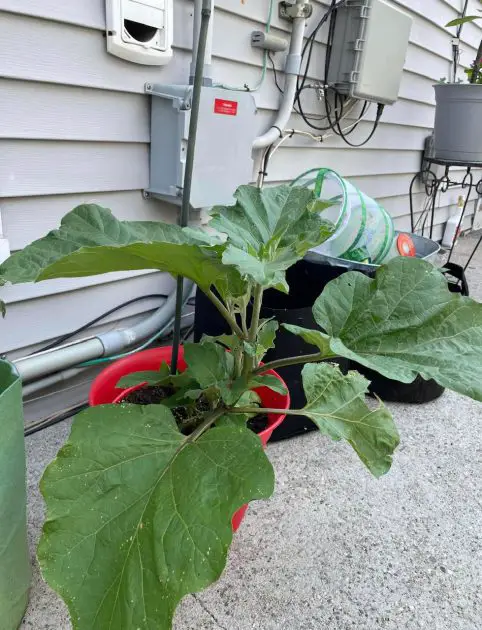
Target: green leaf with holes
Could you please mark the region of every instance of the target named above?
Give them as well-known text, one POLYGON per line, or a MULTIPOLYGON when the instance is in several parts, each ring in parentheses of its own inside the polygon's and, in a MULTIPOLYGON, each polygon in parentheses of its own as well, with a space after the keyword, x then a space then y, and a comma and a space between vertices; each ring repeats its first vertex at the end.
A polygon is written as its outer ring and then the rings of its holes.
POLYGON ((291 333, 301 337, 305 342, 314 346, 317 346, 323 358, 334 358, 336 355, 330 350, 330 337, 322 332, 318 330, 307 329, 305 328, 289 324, 283 324, 284 328, 291 333))
POLYGON ((110 628, 170 630, 176 606, 185 595, 202 590, 221 576, 233 535, 231 519, 236 510, 249 501, 268 498, 273 492, 274 481, 273 470, 256 435, 242 427, 215 427, 196 438, 181 435, 170 411, 161 406, 122 405, 91 408, 74 420, 71 437, 42 477, 41 488, 47 507, 47 517, 38 551, 41 570, 48 584, 62 596, 69 608, 75 630, 103 630, 110 628))
POLYGON ((329 283, 314 305, 313 312, 316 321, 329 338, 330 349, 333 354, 351 359, 394 380, 411 384, 419 373, 424 379, 433 379, 443 386, 482 402, 482 305, 469 298, 450 292, 445 278, 437 268, 423 260, 400 257, 381 267, 373 280, 358 272, 350 272, 329 283))
POLYGON ((201 344, 187 343, 184 346, 184 357, 188 367, 187 373, 198 382, 202 389, 206 389, 210 387, 217 386, 222 382, 226 380, 230 380, 233 374, 234 366, 234 359, 232 353, 226 351, 223 347, 216 343, 212 342, 206 342, 201 344))
POLYGON ((110 210, 94 204, 86 204, 77 207, 63 218, 60 227, 11 256, 0 267, 0 281, 18 283, 60 278, 90 276, 116 271, 155 269, 191 279, 203 290, 207 290, 219 281, 221 288, 228 284, 233 292, 236 287, 244 294, 245 288, 238 273, 232 268, 226 267, 221 260, 224 249, 218 237, 208 235, 200 229, 184 228, 159 222, 139 221, 120 221, 113 216, 110 210))
POLYGON ((301 411, 315 423, 321 432, 336 440, 344 439, 350 444, 373 475, 379 477, 387 472, 391 466, 393 453, 399 443, 399 435, 390 413, 381 403, 377 409, 370 409, 365 402, 365 395, 368 390, 369 381, 355 371, 343 376, 338 366, 327 363, 307 364, 302 371, 303 386, 308 404, 301 411))
POLYGON ((170 377, 170 369, 167 363, 163 362, 159 370, 155 371, 140 371, 131 373, 122 377, 116 385, 117 388, 128 388, 143 384, 150 385, 156 385, 170 377))
POLYGON ((227 236, 227 247, 223 254, 223 261, 226 265, 235 266, 242 276, 266 288, 273 287, 288 293, 285 277, 285 271, 296 262, 311 248, 322 243, 332 234, 333 226, 313 210, 314 193, 306 188, 283 185, 261 189, 253 186, 240 186, 235 194, 236 204, 230 207, 215 207, 210 226, 227 236))

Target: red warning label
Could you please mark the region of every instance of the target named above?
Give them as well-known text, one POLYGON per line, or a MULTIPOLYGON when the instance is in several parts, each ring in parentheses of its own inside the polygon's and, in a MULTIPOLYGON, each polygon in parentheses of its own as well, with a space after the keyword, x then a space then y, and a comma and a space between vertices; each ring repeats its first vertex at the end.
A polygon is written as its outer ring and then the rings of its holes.
POLYGON ((234 101, 227 100, 221 99, 215 99, 214 108, 214 112, 218 114, 226 115, 235 116, 237 115, 238 107, 238 102, 234 101))

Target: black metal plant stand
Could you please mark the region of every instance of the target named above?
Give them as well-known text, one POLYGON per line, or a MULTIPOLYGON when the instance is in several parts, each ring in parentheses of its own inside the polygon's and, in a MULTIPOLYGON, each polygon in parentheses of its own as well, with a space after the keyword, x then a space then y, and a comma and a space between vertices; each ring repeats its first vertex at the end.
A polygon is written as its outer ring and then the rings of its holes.
MULTIPOLYGON (((450 189, 458 187, 465 191, 465 202, 458 226, 457 233, 461 229, 471 194, 475 190, 478 195, 482 196, 482 178, 474 184, 473 168, 482 166, 480 163, 474 164, 464 164, 428 158, 427 167, 415 175, 412 180, 409 188, 411 227, 412 233, 419 233, 424 237, 427 230, 429 238, 433 238, 434 221, 438 195, 446 192, 450 189), (428 202, 416 223, 413 198, 415 184, 421 180, 424 184, 428 202), (465 174, 457 179, 453 178, 449 168, 460 166, 465 168, 465 174), (441 165, 445 167, 444 174, 440 177, 433 169, 433 165, 441 165)), ((448 270, 448 274, 456 278, 457 282, 451 289, 468 295, 468 287, 465 277, 465 273, 482 241, 481 236, 464 267, 451 262, 456 242, 455 238, 444 266, 448 270)))

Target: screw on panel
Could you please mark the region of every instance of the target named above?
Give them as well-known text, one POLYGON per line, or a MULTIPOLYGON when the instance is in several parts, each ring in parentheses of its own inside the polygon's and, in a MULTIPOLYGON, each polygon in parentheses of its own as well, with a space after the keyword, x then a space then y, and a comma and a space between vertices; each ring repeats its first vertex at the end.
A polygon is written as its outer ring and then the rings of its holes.
POLYGON ((149 191, 145 190, 144 190, 142 194, 143 194, 144 199, 151 199, 151 193, 149 191))
POLYGON ((145 86, 145 91, 147 92, 151 92, 153 89, 153 87, 151 83, 146 83, 145 86))

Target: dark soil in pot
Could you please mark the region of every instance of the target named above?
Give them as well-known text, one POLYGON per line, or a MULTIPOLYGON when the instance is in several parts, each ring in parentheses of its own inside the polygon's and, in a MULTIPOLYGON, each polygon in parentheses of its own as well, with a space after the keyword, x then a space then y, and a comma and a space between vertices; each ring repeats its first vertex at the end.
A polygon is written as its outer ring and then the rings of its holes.
MULTIPOLYGON (((155 386, 144 386, 126 395, 122 402, 140 405, 160 404, 175 394, 175 389, 171 387, 155 386)), ((192 420, 200 414, 210 410, 210 406, 207 400, 201 397, 193 407, 189 409, 183 406, 171 409, 181 432, 185 434, 191 433, 194 429, 192 420)), ((247 427, 257 434, 267 429, 269 423, 268 414, 259 414, 247 421, 247 427)))

